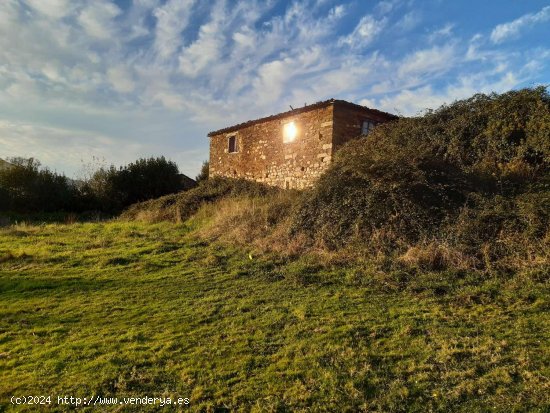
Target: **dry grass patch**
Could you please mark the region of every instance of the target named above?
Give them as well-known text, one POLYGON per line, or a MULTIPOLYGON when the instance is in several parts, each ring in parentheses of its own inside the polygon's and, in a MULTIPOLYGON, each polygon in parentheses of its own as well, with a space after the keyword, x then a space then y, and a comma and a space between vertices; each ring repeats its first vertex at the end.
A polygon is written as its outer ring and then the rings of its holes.
POLYGON ((449 269, 462 270, 474 270, 477 266, 474 258, 465 254, 449 244, 433 241, 409 247, 405 253, 398 258, 399 262, 411 267, 416 267, 423 270, 432 271, 440 271, 449 269))

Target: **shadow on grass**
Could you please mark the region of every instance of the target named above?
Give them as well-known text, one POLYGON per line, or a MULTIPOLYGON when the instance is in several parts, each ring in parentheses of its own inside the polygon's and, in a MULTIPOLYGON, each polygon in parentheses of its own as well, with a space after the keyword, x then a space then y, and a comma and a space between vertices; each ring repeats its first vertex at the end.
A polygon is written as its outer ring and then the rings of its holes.
POLYGON ((49 294, 51 290, 55 290, 56 295, 61 293, 72 294, 79 292, 83 292, 98 291, 110 286, 117 284, 112 280, 102 280, 86 279, 74 277, 73 278, 41 277, 25 278, 25 276, 4 276, 0 278, 0 295, 15 295, 32 292, 33 294, 43 292, 49 294))
POLYGON ((80 213, 64 212, 37 213, 0 212, 0 227, 7 227, 16 224, 26 223, 27 224, 42 224, 46 223, 51 224, 57 223, 64 224, 107 221, 113 218, 113 216, 104 213, 93 211, 80 213))

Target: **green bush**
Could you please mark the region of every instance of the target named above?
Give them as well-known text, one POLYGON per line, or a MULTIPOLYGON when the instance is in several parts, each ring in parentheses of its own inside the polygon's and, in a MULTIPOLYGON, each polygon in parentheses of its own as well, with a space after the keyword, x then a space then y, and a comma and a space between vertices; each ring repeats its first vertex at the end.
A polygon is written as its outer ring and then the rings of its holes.
POLYGON ((98 209, 105 211, 118 212, 131 204, 155 198, 182 190, 182 182, 177 165, 173 162, 167 160, 163 157, 157 158, 143 158, 127 165, 116 168, 112 166, 108 168, 102 168, 95 173, 85 187, 85 192, 91 194, 91 198, 95 198, 98 209))
POLYGON ((160 157, 158 158, 141 159, 120 168, 111 167, 98 169, 88 181, 72 181, 65 177, 40 166, 40 162, 34 159, 15 158, 11 160, 12 166, 0 170, 0 210, 18 213, 72 211, 70 212, 99 211, 106 213, 116 213, 131 204, 186 189, 190 183, 184 181, 175 163, 160 157))
POLYGON ((78 188, 64 176, 53 172, 46 168, 41 168, 40 162, 34 159, 10 158, 11 167, 0 170, 0 210, 6 211, 35 212, 71 211, 78 200, 78 188))
POLYGON ((313 240, 332 248, 340 247, 354 239, 371 242, 375 239, 388 246, 407 245, 428 237, 449 237, 477 247, 480 243, 495 239, 504 231, 520 232, 530 236, 542 237, 548 230, 548 202, 550 154, 550 97, 544 87, 510 92, 500 95, 477 95, 414 118, 405 118, 379 126, 368 138, 360 138, 349 143, 336 154, 335 161, 313 189, 304 196, 293 217, 293 231, 306 233, 313 240))

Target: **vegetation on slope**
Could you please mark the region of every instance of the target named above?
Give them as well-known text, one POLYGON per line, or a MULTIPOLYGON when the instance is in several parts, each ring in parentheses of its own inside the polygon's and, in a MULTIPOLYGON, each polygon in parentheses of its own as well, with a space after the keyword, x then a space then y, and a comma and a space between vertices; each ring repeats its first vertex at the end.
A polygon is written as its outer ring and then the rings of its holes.
POLYGON ((279 191, 275 188, 271 188, 261 184, 241 179, 212 178, 201 180, 197 187, 185 192, 170 195, 144 202, 135 204, 126 209, 121 215, 122 219, 156 222, 166 220, 174 222, 181 222, 189 218, 199 210, 201 206, 219 201, 226 198, 235 198, 244 196, 259 197, 265 196, 279 191))
MULTIPOLYGON (((164 223, 113 222, 64 225, 16 226, 0 229, 0 411, 13 409, 8 405, 10 396, 36 394, 119 397, 190 397, 192 411, 356 411, 411 412, 544 411, 550 404, 548 389, 549 360, 548 285, 545 277, 525 274, 511 277, 488 277, 477 273, 423 272, 414 275, 401 271, 374 271, 357 263, 322 266, 311 256, 287 262, 276 257, 250 258, 247 249, 226 247, 197 240, 187 225, 164 223)), ((157 411, 159 406, 133 406, 123 411, 157 411)), ((52 405, 54 411, 74 411, 74 407, 52 405)), ((100 411, 119 411, 120 407, 101 406, 100 411)), ((18 410, 36 411, 32 405, 18 410)))
POLYGON ((352 141, 337 153, 335 161, 312 189, 301 193, 269 190, 258 184, 226 179, 207 180, 192 191, 133 206, 123 217, 133 219, 182 221, 197 212, 202 224, 201 234, 210 240, 222 240, 252 245, 260 252, 272 251, 289 256, 320 251, 353 261, 368 260, 379 269, 477 270, 500 274, 518 271, 549 272, 550 266, 550 99, 545 88, 515 91, 500 95, 478 95, 415 118, 406 118, 380 126, 367 137, 352 141))
POLYGON ((490 239, 503 230, 503 224, 515 213, 512 225, 518 230, 540 235, 547 226, 550 208, 550 98, 544 88, 511 92, 501 95, 478 95, 416 118, 406 118, 379 127, 368 138, 354 141, 338 152, 334 163, 309 195, 305 197, 295 219, 296 228, 331 246, 338 246, 354 237, 369 238, 381 231, 391 241, 413 242, 441 231, 447 236, 455 236, 458 229, 463 227, 463 221, 471 214, 478 218, 494 209, 503 209, 501 219, 477 219, 476 227, 490 239), (531 207, 521 208, 527 202, 531 207))

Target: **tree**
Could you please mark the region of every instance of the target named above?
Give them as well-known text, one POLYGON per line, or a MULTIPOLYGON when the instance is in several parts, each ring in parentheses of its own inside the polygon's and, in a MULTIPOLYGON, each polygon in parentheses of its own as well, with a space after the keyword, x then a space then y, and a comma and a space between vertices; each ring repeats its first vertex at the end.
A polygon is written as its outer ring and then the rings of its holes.
POLYGON ((209 161, 204 161, 201 168, 200 173, 196 176, 195 181, 198 183, 209 178, 209 161))
POLYGON ((78 196, 77 190, 64 175, 60 175, 45 168, 41 168, 40 162, 33 158, 10 158, 11 167, 0 170, 0 209, 27 212, 47 212, 65 210, 73 210, 73 206, 78 196))
POLYGON ((181 179, 177 165, 171 161, 167 161, 164 157, 152 158, 143 158, 117 169, 113 166, 106 168, 102 168, 95 173, 88 183, 88 187, 95 195, 102 209, 113 212, 117 212, 131 204, 176 192, 182 189, 181 179))

